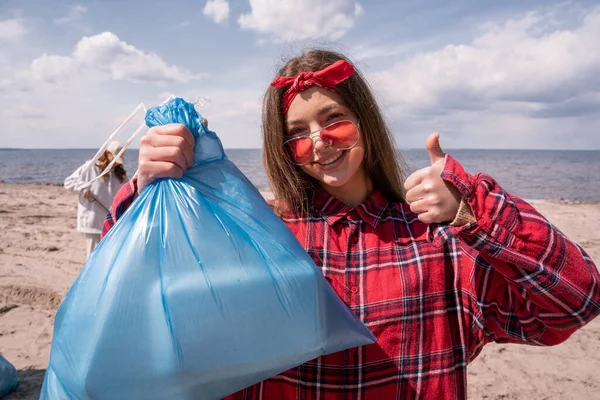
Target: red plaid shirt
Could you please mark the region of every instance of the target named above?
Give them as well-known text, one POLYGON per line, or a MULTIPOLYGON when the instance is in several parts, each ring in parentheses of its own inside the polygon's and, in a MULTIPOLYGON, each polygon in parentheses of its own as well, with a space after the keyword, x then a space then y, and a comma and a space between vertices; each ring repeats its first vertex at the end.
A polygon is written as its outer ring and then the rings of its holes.
MULTIPOLYGON (((549 345, 562 342, 600 312, 600 276, 590 257, 579 247, 567 239, 529 204, 505 191, 488 175, 469 175, 452 157, 447 156, 442 178, 457 187, 472 209, 476 221, 461 227, 422 224, 406 204, 390 203, 377 190, 360 206, 352 209, 323 191, 316 197, 315 208, 319 212, 309 217, 283 217, 285 222, 343 300, 378 338, 375 344, 320 357, 228 397, 232 400, 255 399, 466 399, 466 366, 489 341, 549 345)), ((134 181, 122 188, 104 225, 106 232, 134 199, 137 185, 134 181)))

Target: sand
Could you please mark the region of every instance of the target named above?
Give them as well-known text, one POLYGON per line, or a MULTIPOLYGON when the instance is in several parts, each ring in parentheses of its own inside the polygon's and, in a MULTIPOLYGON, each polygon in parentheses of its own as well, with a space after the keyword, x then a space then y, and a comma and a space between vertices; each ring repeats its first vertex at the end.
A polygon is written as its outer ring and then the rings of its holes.
MULTIPOLYGON (((17 185, 0 183, 0 352, 19 369, 21 380, 20 388, 5 398, 9 400, 38 398, 49 355, 54 315, 61 300, 77 276, 85 260, 85 244, 83 235, 76 233, 76 196, 57 186, 47 185, 17 185)), ((482 353, 469 367, 469 399, 600 399, 600 318, 576 333, 568 342, 552 348, 492 344, 487 346, 482 353)), ((531 202, 551 221, 573 240, 583 246, 596 262, 600 262, 600 232, 596 228, 600 223, 600 203, 584 203, 540 200, 531 202)))

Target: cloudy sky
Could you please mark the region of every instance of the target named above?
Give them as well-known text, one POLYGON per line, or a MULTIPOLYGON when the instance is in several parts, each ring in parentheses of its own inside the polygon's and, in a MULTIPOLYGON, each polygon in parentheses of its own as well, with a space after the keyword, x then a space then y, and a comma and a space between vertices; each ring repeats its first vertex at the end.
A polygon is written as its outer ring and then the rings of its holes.
MULTIPOLYGON (((598 0, 570 2, 541 1, 421 0, 394 1, 374 0, 188 0, 167 2, 98 0, 84 1, 0 0, 0 147, 41 148, 96 148, 141 101, 149 107, 158 104, 170 93, 189 99, 205 98, 201 110, 228 148, 260 148, 260 98, 283 60, 309 46, 320 46, 346 53, 370 80, 401 149, 422 147, 429 132, 440 131, 443 147, 461 148, 600 149, 600 5, 598 0)), ((135 129, 136 119, 123 131, 130 134, 135 129)))

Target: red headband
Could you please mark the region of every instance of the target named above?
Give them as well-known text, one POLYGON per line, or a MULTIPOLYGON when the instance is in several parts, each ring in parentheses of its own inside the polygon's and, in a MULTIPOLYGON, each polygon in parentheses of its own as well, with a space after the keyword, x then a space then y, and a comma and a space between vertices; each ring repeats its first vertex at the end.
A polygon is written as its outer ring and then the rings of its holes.
POLYGON ((340 60, 319 71, 311 72, 303 72, 295 77, 287 77, 279 76, 269 84, 279 88, 291 87, 284 92, 283 107, 284 114, 287 112, 292 102, 297 94, 315 85, 319 86, 326 89, 335 90, 337 85, 350 77, 354 72, 353 66, 348 62, 344 60, 340 60))

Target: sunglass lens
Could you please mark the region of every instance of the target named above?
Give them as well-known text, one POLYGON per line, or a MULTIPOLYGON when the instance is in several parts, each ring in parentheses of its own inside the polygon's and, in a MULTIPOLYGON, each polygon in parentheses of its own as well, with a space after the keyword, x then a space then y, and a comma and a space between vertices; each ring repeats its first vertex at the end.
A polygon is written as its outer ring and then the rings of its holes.
POLYGON ((293 160, 298 164, 304 164, 309 161, 313 151, 313 144, 312 139, 305 137, 292 140, 287 143, 289 153, 293 160))
POLYGON ((322 130, 321 134, 321 138, 330 145, 338 149, 343 150, 353 147, 358 142, 358 131, 356 127, 352 122, 346 121, 342 121, 332 125, 322 130))

